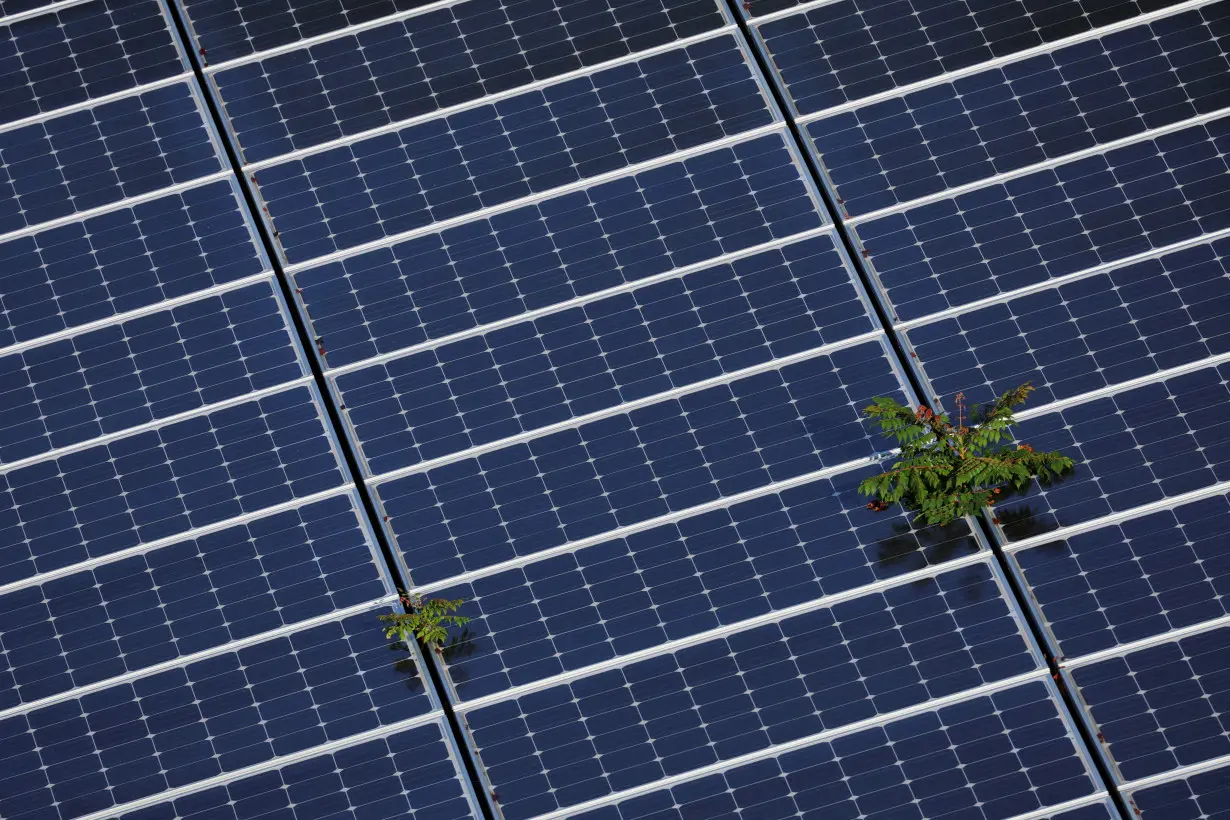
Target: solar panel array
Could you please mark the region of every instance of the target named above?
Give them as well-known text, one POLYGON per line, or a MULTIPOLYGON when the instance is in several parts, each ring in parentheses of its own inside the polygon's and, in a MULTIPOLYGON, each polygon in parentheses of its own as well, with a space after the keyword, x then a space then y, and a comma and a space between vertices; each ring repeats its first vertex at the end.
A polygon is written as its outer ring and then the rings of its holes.
POLYGON ((0 817, 24 820, 699 818, 1003 819, 1206 818, 1230 812, 1230 565, 1221 546, 1230 520, 1230 268, 1230 0, 968 3, 889 0, 352 0, 276 3, 229 0, 0 0, 0 817), (1018 440, 1073 456, 1076 474, 941 528, 867 506, 856 486, 892 456, 860 411, 877 395, 948 408, 957 392, 979 404, 1027 380, 1036 386, 1018 440), (396 590, 461 600, 470 622, 437 652, 386 639, 376 616, 401 609, 396 590))

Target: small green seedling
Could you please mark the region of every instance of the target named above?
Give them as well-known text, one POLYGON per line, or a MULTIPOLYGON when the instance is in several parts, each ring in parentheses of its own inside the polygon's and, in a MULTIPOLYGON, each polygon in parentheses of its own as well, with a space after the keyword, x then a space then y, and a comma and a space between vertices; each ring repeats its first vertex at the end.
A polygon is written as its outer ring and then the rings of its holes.
POLYGON ((1023 490, 1033 478, 1047 484, 1073 469, 1073 460, 1057 452, 1039 453, 1026 444, 998 447, 1014 424, 1013 407, 1023 404, 1033 389, 1028 383, 1005 393, 990 405, 973 410, 967 423, 964 393, 956 394, 957 422, 952 424, 947 414, 937 414, 923 404, 915 411, 890 398, 877 398, 863 413, 878 422, 884 435, 895 439, 900 447, 899 460, 886 472, 862 480, 858 492, 874 498, 866 507, 879 512, 898 502, 910 510, 918 511, 927 524, 945 525, 962 516, 976 513, 993 505, 1005 489, 1023 490))
POLYGON ((402 592, 399 597, 401 602, 408 612, 404 614, 386 614, 379 616, 380 621, 386 623, 385 636, 390 639, 396 637, 408 644, 416 639, 424 646, 439 649, 448 637, 448 627, 462 627, 470 622, 470 618, 452 614, 465 603, 464 599, 425 599, 420 595, 412 595, 402 592))

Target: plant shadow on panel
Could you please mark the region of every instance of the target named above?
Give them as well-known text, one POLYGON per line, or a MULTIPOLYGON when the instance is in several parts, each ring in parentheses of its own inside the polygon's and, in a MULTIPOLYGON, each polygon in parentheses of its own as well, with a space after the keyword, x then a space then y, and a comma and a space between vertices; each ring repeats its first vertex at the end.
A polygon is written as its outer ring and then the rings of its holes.
POLYGON ((465 603, 465 599, 425 599, 421 596, 400 591, 398 599, 407 612, 383 614, 378 619, 385 624, 385 638, 398 639, 390 648, 409 650, 410 643, 417 642, 425 650, 434 650, 447 661, 470 654, 474 651, 470 633, 466 626, 470 621, 469 617, 453 614, 465 603), (449 632, 450 627, 461 627, 461 632, 450 637, 449 632))
POLYGON ((867 508, 881 512, 898 502, 928 524, 944 526, 963 516, 977 514, 1001 500, 1005 493, 1022 492, 1033 480, 1046 485, 1072 472, 1074 461, 1058 452, 1038 452, 1026 444, 1000 444, 1012 438, 1009 428, 1016 424, 1012 409, 1024 403, 1033 389, 1027 382, 983 407, 967 408, 962 392, 955 395, 956 423, 945 413, 936 413, 924 404, 913 410, 891 398, 879 397, 863 413, 878 423, 884 435, 895 440, 899 448, 896 461, 888 471, 864 479, 859 485, 859 493, 872 498, 867 508))

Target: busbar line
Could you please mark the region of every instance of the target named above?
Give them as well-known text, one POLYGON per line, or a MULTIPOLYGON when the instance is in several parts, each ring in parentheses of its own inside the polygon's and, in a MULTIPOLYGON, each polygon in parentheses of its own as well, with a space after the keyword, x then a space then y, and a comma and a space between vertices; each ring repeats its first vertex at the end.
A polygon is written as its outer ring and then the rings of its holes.
POLYGON ((1119 791, 1123 793, 1133 792, 1172 781, 1183 779, 1224 767, 1230 767, 1230 755, 1224 755, 1212 759, 1184 766, 1151 776, 1121 783, 1118 787, 1119 791))
POLYGON ((478 457, 500 449, 580 427, 593 422, 632 412, 656 404, 676 399, 702 391, 834 353, 844 349, 876 341, 886 348, 885 334, 880 330, 873 330, 854 337, 775 359, 771 359, 743 369, 665 391, 565 420, 537 429, 527 431, 453 453, 368 477, 368 482, 374 486, 415 474, 426 472, 451 463, 478 457))
MULTIPOLYGON (((284 266, 284 270, 291 276, 305 269, 317 268, 374 250, 385 248, 419 237, 445 231, 459 225, 477 221, 627 177, 632 177, 650 170, 690 159, 711 152, 727 148, 773 134, 782 134, 785 146, 786 124, 779 122, 765 125, 752 130, 623 168, 496 205, 490 206, 369 242, 284 266)), ((825 222, 824 212, 817 203, 817 211, 825 222)), ((255 193, 259 195, 259 182, 255 193)), ((267 222, 274 223, 271 217, 267 222)))
POLYGON ((17 715, 31 712, 58 703, 83 697, 98 691, 127 683, 173 669, 187 666, 205 659, 241 650, 259 643, 287 636, 325 624, 337 621, 366 612, 391 606, 399 601, 397 594, 389 594, 377 599, 319 615, 306 620, 284 625, 275 629, 238 639, 213 647, 177 657, 146 667, 80 686, 0 711, 0 721, 17 715))
MULTIPOLYGON (((847 601, 885 591, 901 585, 928 580, 940 574, 961 569, 977 563, 989 563, 993 557, 987 552, 981 551, 948 562, 806 601, 789 607, 718 627, 578 668, 470 700, 461 700, 454 706, 459 714, 480 709, 497 703, 515 699, 537 691, 551 688, 614 669, 622 668, 647 659, 669 654, 710 641, 723 638, 819 610, 828 609, 847 601)), ((1005 598, 1010 594, 996 577, 996 582, 1005 598)), ((1034 654, 1040 670, 1044 661, 1039 653, 1034 654)), ((1022 640, 1027 641, 1022 631, 1022 640)))
POLYGON ((68 565, 10 582, 0 586, 0 596, 28 587, 41 585, 60 578, 154 551, 163 547, 198 538, 229 528, 243 525, 259 519, 276 515, 353 492, 356 486, 350 482, 334 488, 206 525, 68 565))
POLYGON ((1111 658, 1120 657, 1163 644, 1170 643, 1195 635, 1217 630, 1230 626, 1230 615, 1224 615, 1217 618, 1168 631, 1084 655, 1059 660, 1059 665, 1062 670, 1070 671, 1101 662, 1111 658))
MULTIPOLYGON (((547 559, 576 552, 591 546, 624 538, 637 533, 740 504, 744 502, 771 495, 880 463, 887 454, 878 454, 870 457, 854 460, 742 492, 636 523, 622 526, 608 531, 483 567, 457 574, 438 581, 413 585, 411 592, 418 594, 429 594, 547 559)), ((390 538, 396 547, 396 536, 390 538)))
MULTIPOLYGON (((437 708, 430 712, 293 753, 275 757, 261 763, 214 776, 207 779, 162 791, 137 800, 115 805, 109 808, 78 817, 73 820, 111 820, 154 804, 173 801, 181 797, 220 786, 225 786, 249 777, 278 769, 313 758, 320 757, 374 740, 382 739, 407 730, 435 723, 440 726, 441 736, 448 737, 449 728, 441 722, 444 713, 437 708)), ((460 777, 466 776, 461 772, 460 777)))
POLYGON ((135 319, 161 312, 264 282, 274 283, 275 275, 271 269, 261 273, 178 296, 86 323, 65 328, 59 331, 21 341, 0 349, 0 358, 91 332, 108 326, 123 324, 135 319))
POLYGON ((1216 3, 1222 0, 1188 0, 1179 4, 1140 15, 1101 27, 950 72, 824 109, 820 111, 797 117, 795 121, 801 127, 813 121, 910 94, 917 91, 949 83, 962 78, 1056 51, 1065 47, 1096 39, 1137 26, 1143 25, 1216 3))
POLYGON ((1158 371, 1154 373, 1061 399, 1016 413, 1015 417, 1019 422, 1056 412, 1147 385, 1230 362, 1230 352, 1228 352, 1158 371))
POLYGON ((0 236, 0 243, 92 218, 107 213, 132 207, 165 197, 181 193, 210 184, 235 178, 229 169, 215 172, 188 182, 180 183, 143 194, 92 208, 9 232, 0 236))
POLYGON ((1230 106, 1219 110, 1148 130, 1129 136, 1005 172, 865 213, 845 217, 844 223, 851 228, 886 217, 947 200, 953 200, 967 193, 1005 183, 1038 172, 1055 168, 1180 131, 1199 126, 1230 115, 1230 106))
POLYGON ((1018 551, 1054 542, 1135 519, 1220 495, 1230 493, 1230 481, 1224 481, 1203 488, 1135 507, 1080 523, 1058 528, 1049 532, 1001 545, 1004 552, 1009 555, 1018 551))
POLYGON ((830 224, 781 239, 774 240, 739 251, 726 253, 716 257, 608 288, 483 324, 333 368, 326 368, 326 374, 331 379, 376 365, 383 364, 470 338, 483 335, 526 322, 532 322, 547 316, 590 304, 612 297, 689 275, 696 272, 728 264, 756 255, 829 234, 834 227, 830 224))
POLYGON ((591 810, 637 797, 766 759, 772 758, 871 728, 875 728, 918 714, 935 711, 959 703, 1036 681, 1044 682, 1053 693, 1049 672, 1042 670, 1022 674, 997 682, 983 685, 957 693, 800 738, 686 772, 620 791, 548 813, 535 816, 534 820, 565 820, 591 810))
POLYGON ((905 332, 941 320, 954 317, 990 306, 1004 303, 1025 296, 1056 288, 1100 274, 1112 271, 1202 245, 1210 244, 1230 236, 1230 227, 1128 256, 1120 260, 1107 262, 1082 270, 1056 277, 912 319, 894 322, 893 329, 905 332))
POLYGON ((60 0, 50 4, 5 16, 0 18, 0 26, 8 26, 18 22, 36 17, 59 12, 65 9, 91 2, 91 0, 60 0))
MULTIPOLYGON (((397 121, 265 159, 244 164, 243 171, 250 174, 285 163, 337 148, 351 145, 371 138, 398 131, 433 120, 445 118, 465 111, 492 105, 510 98, 537 91, 629 63, 634 63, 664 53, 736 33, 736 25, 730 23, 724 27, 605 62, 534 82, 397 121)), ((776 122, 779 113, 769 108, 776 122)))
POLYGON ((289 381, 162 418, 152 420, 136 426, 113 432, 0 465, 0 475, 41 462, 57 459, 76 452, 104 445, 188 419, 222 410, 252 401, 259 400, 278 393, 304 386, 314 385, 314 378, 308 373, 289 381))

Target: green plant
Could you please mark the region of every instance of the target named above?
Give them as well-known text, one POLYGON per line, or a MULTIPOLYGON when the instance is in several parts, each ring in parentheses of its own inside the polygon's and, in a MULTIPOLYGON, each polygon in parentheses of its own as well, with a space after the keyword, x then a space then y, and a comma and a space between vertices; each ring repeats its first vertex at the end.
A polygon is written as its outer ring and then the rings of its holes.
POLYGON ((877 398, 863 413, 878 422, 884 435, 895 438, 900 448, 898 459, 887 472, 862 480, 859 492, 874 499, 866 506, 879 512, 898 502, 920 513, 927 523, 942 525, 992 505, 1006 488, 1021 490, 1034 478, 1046 484, 1073 469, 1073 460, 1057 452, 1037 452, 1028 445, 998 446, 1014 423, 1013 408, 1025 402, 1033 388, 1027 383, 1000 396, 994 403, 971 411, 967 425, 964 393, 956 394, 957 422, 952 424, 947 414, 937 414, 924 404, 914 411, 891 398, 877 398))
POLYGON ((404 614, 394 613, 379 616, 379 620, 389 625, 385 629, 386 639, 397 637, 408 644, 416 639, 426 647, 439 647, 447 639, 449 626, 463 627, 470 622, 470 618, 452 614, 465 603, 464 599, 425 599, 420 595, 413 595, 402 592, 399 600, 408 611, 404 614))

